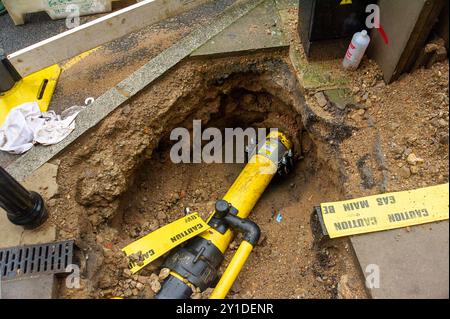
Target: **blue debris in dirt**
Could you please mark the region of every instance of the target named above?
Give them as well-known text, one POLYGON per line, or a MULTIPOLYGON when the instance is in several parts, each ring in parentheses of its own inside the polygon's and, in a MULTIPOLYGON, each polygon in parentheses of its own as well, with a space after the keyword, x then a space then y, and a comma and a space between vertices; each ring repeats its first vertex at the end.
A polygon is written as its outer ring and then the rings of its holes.
POLYGON ((280 213, 279 212, 276 218, 276 220, 278 223, 282 223, 281 222, 283 218, 282 214, 280 213))

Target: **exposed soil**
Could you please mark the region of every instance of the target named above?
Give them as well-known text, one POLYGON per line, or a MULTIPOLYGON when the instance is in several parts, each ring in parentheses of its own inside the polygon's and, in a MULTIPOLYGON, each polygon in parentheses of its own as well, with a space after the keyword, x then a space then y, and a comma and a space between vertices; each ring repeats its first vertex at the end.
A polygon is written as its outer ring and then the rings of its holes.
MULTIPOLYGON (((259 245, 250 259, 231 292, 231 298, 334 298, 338 296, 338 283, 343 273, 351 277, 355 286, 354 296, 363 297, 362 285, 346 240, 334 242, 332 247, 318 247, 314 240, 313 231, 310 224, 312 207, 325 198, 336 200, 340 197, 339 188, 335 185, 336 177, 327 175, 327 168, 323 166, 317 158, 316 149, 308 149, 305 159, 299 162, 294 172, 286 179, 274 181, 254 209, 251 218, 261 227, 263 235, 259 245), (275 221, 278 214, 282 216, 282 222, 275 221)), ((187 207, 198 212, 205 218, 211 213, 215 202, 223 196, 240 172, 243 166, 238 164, 173 164, 168 157, 169 149, 165 148, 154 154, 153 158, 144 162, 143 167, 135 183, 125 196, 123 214, 112 224, 121 225, 122 232, 118 235, 118 246, 123 245, 148 233, 165 224, 183 216, 183 210, 187 207)), ((108 295, 124 295, 130 297, 134 292, 126 283, 123 287, 102 291, 108 295)), ((227 263, 238 246, 240 239, 236 239, 231 245, 231 249, 227 256, 227 263)), ((143 290, 138 296, 152 296, 152 292, 143 290)), ((207 298, 208 291, 201 296, 207 298)))
MULTIPOLYGON (((285 51, 279 51, 261 52, 238 57, 219 57, 185 61, 120 108, 61 155, 59 175, 60 195, 52 202, 51 213, 53 221, 60 228, 60 239, 74 238, 81 249, 83 277, 81 290, 68 290, 61 286, 60 297, 107 298, 118 296, 130 298, 153 298, 167 274, 159 259, 133 277, 127 269, 127 260, 119 250, 134 240, 182 216, 186 206, 207 218, 213 208, 214 201, 222 197, 242 169, 242 164, 173 164, 168 157, 171 145, 167 135, 175 126, 191 128, 193 119, 201 119, 205 127, 276 127, 287 133, 294 143, 297 157, 295 171, 285 179, 272 182, 250 216, 263 230, 262 239, 229 294, 229 298, 366 298, 363 280, 347 239, 318 242, 318 230, 310 224, 313 206, 325 201, 339 200, 383 192, 415 188, 448 182, 448 62, 437 64, 430 69, 417 71, 390 85, 383 84, 380 70, 372 61, 365 59, 359 70, 348 76, 355 102, 341 107, 328 103, 323 107, 317 105, 315 92, 301 91, 285 51), (275 218, 279 213, 283 217, 280 223, 275 218)), ((331 76, 342 76, 339 60, 324 63, 331 76)), ((239 237, 230 246, 224 265, 228 262, 239 242, 239 237)), ((210 290, 203 292, 193 291, 193 298, 207 298, 210 290)), ((90 73, 93 83, 103 77, 90 73)), ((297 18, 297 10, 291 10, 292 22, 297 18)), ((180 36, 179 31, 174 31, 174 39, 180 36)), ((291 43, 299 47, 298 39, 291 43)), ((119 77, 109 81, 116 83, 119 77)))
MULTIPOLYGON (((274 182, 259 201, 251 216, 263 229, 263 239, 243 271, 229 297, 238 298, 311 298, 366 297, 359 271, 353 258, 347 239, 336 241, 324 247, 315 241, 310 221, 313 207, 323 201, 336 200, 342 197, 341 177, 338 154, 324 142, 332 136, 337 143, 346 137, 331 132, 348 129, 320 120, 305 104, 284 51, 252 53, 247 56, 209 59, 207 63, 199 59, 184 62, 130 102, 119 109, 71 147, 60 158, 59 182, 62 195, 55 201, 52 214, 55 223, 60 226, 60 238, 75 238, 81 250, 83 273, 82 288, 78 290, 61 289, 61 297, 111 297, 115 296, 151 298, 159 288, 164 275, 158 277, 160 261, 154 263, 134 277, 128 272, 126 260, 119 250, 129 243, 157 228, 182 216, 185 207, 198 212, 206 218, 214 207, 214 201, 222 197, 243 168, 242 164, 173 164, 169 157, 170 145, 168 134, 175 127, 192 127, 192 119, 201 119, 204 126, 222 127, 275 127, 286 133, 294 143, 297 157, 296 169, 288 178, 274 182), (344 296, 339 291, 349 287, 353 292, 344 296), (280 223, 274 219, 280 213, 283 218, 280 223)), ((237 238, 226 258, 226 264, 238 244, 237 238)), ((194 293, 193 298, 207 297, 209 291, 194 293)))
MULTIPOLYGON (((344 79, 350 88, 349 96, 354 102, 338 107, 329 102, 323 107, 319 106, 315 96, 316 90, 306 92, 306 100, 316 114, 340 123, 345 123, 351 127, 351 137, 344 140, 338 149, 342 158, 342 173, 345 177, 344 188, 346 197, 352 198, 385 192, 398 191, 448 183, 449 177, 448 155, 449 149, 449 67, 448 60, 433 65, 426 69, 419 69, 409 74, 405 74, 398 80, 386 86, 381 69, 373 60, 365 57, 357 71, 349 73, 342 69, 342 59, 317 61, 323 71, 321 75, 334 79, 344 79)), ((288 9, 286 27, 291 35, 291 46, 301 55, 305 55, 296 29, 299 9, 288 9)))
POLYGON ((379 134, 379 149, 384 151, 385 160, 384 165, 387 169, 386 190, 393 191, 411 189, 439 184, 448 183, 449 177, 448 155, 449 151, 449 103, 448 94, 449 68, 448 61, 436 64, 429 69, 421 69, 409 74, 404 75, 401 79, 389 85, 385 85, 381 78, 381 71, 373 61, 365 60, 359 73, 359 77, 354 80, 353 93, 367 111, 360 117, 354 115, 352 121, 361 125, 365 119, 376 127, 379 134))

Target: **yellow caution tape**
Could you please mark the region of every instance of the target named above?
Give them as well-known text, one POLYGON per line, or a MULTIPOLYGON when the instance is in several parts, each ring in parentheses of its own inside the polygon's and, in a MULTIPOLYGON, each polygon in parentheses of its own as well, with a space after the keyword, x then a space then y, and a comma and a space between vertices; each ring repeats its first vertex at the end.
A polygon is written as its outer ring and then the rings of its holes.
POLYGON ((129 257, 133 255, 133 258, 130 258, 129 268, 133 274, 137 272, 153 261, 187 240, 209 229, 211 227, 196 213, 192 213, 165 226, 141 238, 121 250, 129 257))
POLYGON ((325 203, 321 204, 321 208, 324 225, 330 237, 333 238, 387 230, 405 227, 449 219, 449 184, 435 186, 414 190, 371 196, 357 199, 339 202, 325 203))

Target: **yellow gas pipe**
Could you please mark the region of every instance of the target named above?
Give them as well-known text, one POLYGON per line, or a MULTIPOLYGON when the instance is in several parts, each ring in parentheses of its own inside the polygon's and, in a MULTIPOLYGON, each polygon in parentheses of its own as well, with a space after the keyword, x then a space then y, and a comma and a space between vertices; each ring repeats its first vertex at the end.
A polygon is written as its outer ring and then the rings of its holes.
MULTIPOLYGON (((214 224, 209 230, 197 237, 196 243, 184 250, 175 252, 168 260, 166 266, 171 269, 171 275, 163 285, 162 291, 155 297, 159 299, 174 298, 182 298, 190 296, 190 290, 183 286, 202 286, 206 289, 209 282, 205 278, 211 278, 210 274, 213 270, 212 264, 218 268, 222 259, 216 263, 219 254, 221 259, 233 238, 233 226, 221 229, 221 220, 216 218, 218 206, 208 222, 214 224), (199 260, 208 264, 201 268, 198 264, 199 260), (206 249, 210 253, 205 253, 206 249)), ((277 131, 269 134, 265 142, 252 157, 222 200, 228 203, 234 210, 233 216, 229 216, 232 220, 243 223, 254 224, 247 219, 251 211, 279 169, 280 160, 288 154, 292 156, 291 150, 292 146, 284 134, 277 131)), ((212 299, 220 299, 225 298, 249 256, 256 243, 251 243, 245 237, 210 297, 212 299)))
POLYGON ((246 241, 242 241, 242 242, 222 276, 219 282, 211 294, 209 299, 224 299, 228 293, 246 262, 253 249, 253 245, 246 241))

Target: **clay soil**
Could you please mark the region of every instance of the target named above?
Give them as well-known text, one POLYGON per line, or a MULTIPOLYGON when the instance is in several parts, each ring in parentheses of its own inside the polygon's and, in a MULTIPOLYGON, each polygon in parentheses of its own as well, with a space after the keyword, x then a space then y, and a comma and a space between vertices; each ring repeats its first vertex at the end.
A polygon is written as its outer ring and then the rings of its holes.
MULTIPOLYGON (((334 241, 330 244, 322 245, 316 240, 319 230, 311 226, 313 207, 324 201, 337 200, 343 197, 339 159, 324 141, 336 127, 320 120, 306 105, 289 64, 286 50, 274 52, 264 52, 237 57, 217 58, 206 61, 198 59, 185 62, 130 102, 120 108, 59 157, 60 169, 58 176, 60 194, 51 204, 53 222, 59 226, 61 238, 74 238, 80 248, 79 256, 83 272, 82 287, 77 290, 61 287, 60 296, 68 298, 108 298, 116 296, 130 298, 152 298, 165 277, 165 270, 160 271, 162 260, 158 260, 135 276, 131 275, 127 269, 127 260, 120 251, 124 246, 158 228, 181 217, 186 207, 198 212, 205 218, 211 213, 215 201, 223 196, 243 168, 243 164, 173 164, 169 157, 170 146, 175 142, 168 141, 168 133, 175 127, 192 127, 192 119, 202 119, 206 125, 216 127, 276 127, 286 133, 294 143, 296 154, 296 168, 287 178, 274 180, 252 212, 251 218, 260 225, 263 233, 260 244, 252 255, 231 291, 229 298, 366 298, 366 294, 360 272, 347 239, 334 241), (281 222, 275 219, 279 213, 282 217, 281 222)), ((226 257, 226 265, 240 241, 237 237, 226 257)), ((193 291, 193 298, 207 298, 210 290, 203 292, 193 291)))

